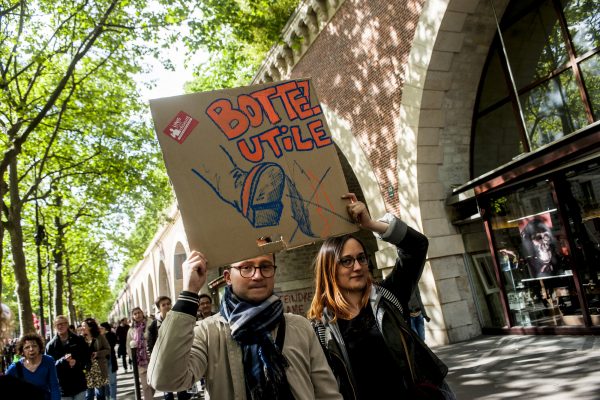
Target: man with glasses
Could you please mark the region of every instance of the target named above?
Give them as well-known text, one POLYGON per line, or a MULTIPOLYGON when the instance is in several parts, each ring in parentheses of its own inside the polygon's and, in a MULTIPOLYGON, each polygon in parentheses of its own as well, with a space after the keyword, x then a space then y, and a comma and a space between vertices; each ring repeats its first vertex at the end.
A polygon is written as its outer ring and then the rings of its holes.
POLYGON ((199 306, 197 316, 197 320, 204 319, 215 314, 212 310, 212 299, 209 294, 204 293, 199 295, 199 306))
POLYGON ((222 299, 219 313, 202 320, 194 327, 194 323, 199 301, 198 293, 206 281, 207 259, 200 251, 192 251, 183 265, 183 290, 172 310, 165 319, 159 332, 159 338, 152 354, 149 369, 149 380, 152 386, 160 390, 179 390, 189 387, 202 377, 206 377, 206 390, 211 399, 341 399, 338 387, 316 336, 308 320, 301 316, 284 313, 282 301, 273 294, 277 267, 273 254, 262 255, 235 263, 224 271, 224 278, 227 285, 222 299))
POLYGON ((83 400, 85 397, 87 386, 84 370, 85 366, 90 363, 90 357, 87 345, 82 337, 72 333, 69 329, 69 321, 64 315, 60 315, 55 318, 54 325, 57 333, 51 341, 46 346, 46 354, 54 358, 58 376, 61 392, 61 400, 83 400))

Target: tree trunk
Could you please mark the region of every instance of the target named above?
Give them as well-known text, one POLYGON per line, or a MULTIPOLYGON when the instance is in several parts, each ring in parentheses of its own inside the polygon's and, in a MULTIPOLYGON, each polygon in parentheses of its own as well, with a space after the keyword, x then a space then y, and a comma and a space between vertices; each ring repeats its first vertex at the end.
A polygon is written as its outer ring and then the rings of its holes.
POLYGON ((67 296, 67 304, 70 322, 75 325, 79 322, 73 302, 73 292, 71 278, 70 265, 70 261, 68 256, 67 256, 65 265, 66 269, 66 274, 67 296))
POLYGON ((20 331, 21 334, 35 332, 33 322, 32 309, 30 295, 30 285, 26 271, 26 260, 23 248, 23 235, 21 223, 21 202, 19 196, 19 190, 17 173, 16 168, 16 161, 10 162, 9 177, 10 206, 8 208, 8 215, 7 228, 10 238, 13 263, 13 268, 15 277, 17 297, 19 309, 20 331))

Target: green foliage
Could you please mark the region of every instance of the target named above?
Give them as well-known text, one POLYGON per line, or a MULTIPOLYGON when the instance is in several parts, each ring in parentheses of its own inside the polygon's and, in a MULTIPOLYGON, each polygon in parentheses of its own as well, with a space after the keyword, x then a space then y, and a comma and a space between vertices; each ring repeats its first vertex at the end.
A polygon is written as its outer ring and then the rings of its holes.
MULTIPOLYGON (((147 9, 145 0, 102 0, 86 3, 59 0, 15 1, 0 0, 0 156, 0 195, 3 227, 10 229, 5 231, 2 266, 3 296, 10 301, 19 281, 30 283, 30 291, 17 292, 20 312, 29 307, 37 310, 37 254, 33 238, 36 230, 36 216, 46 228, 48 238, 40 250, 44 271, 44 304, 49 305, 55 267, 54 256, 59 251, 78 273, 72 275, 76 308, 86 315, 105 312, 107 307, 99 300, 111 297, 108 282, 109 268, 119 248, 106 239, 108 232, 123 231, 123 220, 135 225, 141 209, 163 207, 171 196, 158 145, 148 121, 148 105, 141 103, 133 77, 143 69, 140 61, 144 55, 158 53, 161 29, 172 13, 169 8, 147 9), (8 250, 9 236, 22 241, 25 264, 21 264, 8 250), (8 167, 18 175, 16 185, 7 181, 8 167), (5 267, 12 264, 14 271, 24 271, 24 280, 5 267), (22 240, 16 232, 20 227, 24 230, 22 240), (11 217, 15 223, 7 224, 11 217)), ((156 230, 157 221, 145 221, 147 230, 156 230)), ((19 317, 29 318, 27 312, 19 317)))
MULTIPOLYGON (((300 0, 260 1, 226 0, 210 0, 199 3, 199 12, 204 18, 189 22, 190 35, 185 37, 184 42, 192 55, 201 50, 209 55, 208 60, 195 67, 195 79, 186 85, 186 92, 204 91, 250 84, 251 79, 270 48, 279 42, 282 30, 298 4, 300 0)), ((193 63, 193 58, 188 61, 193 63)))
POLYGON ((164 52, 182 37, 188 50, 188 63, 195 65, 196 53, 205 52, 211 61, 198 67, 198 80, 189 86, 189 90, 206 90, 248 83, 267 50, 279 40, 281 30, 297 5, 299 0, 263 1, 211 0, 198 2, 160 0, 156 4, 141 0, 97 0, 91 3, 60 0, 0 1, 0 222, 4 232, 2 247, 2 298, 10 304, 19 303, 19 316, 28 320, 27 307, 36 312, 38 306, 37 265, 38 253, 34 238, 38 223, 45 225, 47 235, 39 250, 43 273, 43 300, 45 308, 50 304, 56 268, 69 269, 75 306, 80 316, 94 315, 101 319, 113 302, 108 283, 111 268, 119 264, 126 265, 122 277, 139 261, 159 225, 165 221, 164 211, 173 199, 158 144, 150 125, 147 105, 139 101, 134 76, 147 68, 141 62, 149 54, 161 59, 167 68, 172 67, 164 52), (19 244, 25 261, 9 250, 11 237, 19 244), (9 166, 16 176, 16 184, 8 181, 9 166), (29 284, 28 292, 19 288, 24 282, 29 284))

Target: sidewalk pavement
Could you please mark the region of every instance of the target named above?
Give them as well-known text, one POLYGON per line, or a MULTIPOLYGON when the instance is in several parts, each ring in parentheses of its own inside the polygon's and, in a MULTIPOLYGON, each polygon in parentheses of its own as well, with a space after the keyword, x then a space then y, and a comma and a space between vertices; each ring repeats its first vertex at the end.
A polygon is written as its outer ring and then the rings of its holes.
MULTIPOLYGON (((559 400, 600 400, 600 336, 557 336, 486 335, 467 341, 433 348, 434 353, 448 365, 449 369, 447 380, 454 391, 458 400, 499 400, 512 399, 559 400)), ((135 393, 132 370, 125 372, 119 367, 117 396, 118 400, 135 400, 135 393)), ((154 399, 163 399, 163 393, 157 392, 154 399)))
POLYGON ((468 341, 433 348, 433 352, 449 366, 448 382, 456 394, 458 400, 533 399, 540 400, 600 400, 600 336, 523 336, 519 335, 497 336, 484 335, 468 341))
MULTIPOLYGON (((119 368, 117 374, 117 400, 136 400, 135 393, 134 379, 134 375, 132 369, 129 369, 126 373, 121 366, 119 368)), ((157 391, 154 396, 153 400, 164 400, 163 394, 165 393, 157 391)), ((204 398, 199 394, 194 394, 190 400, 201 400, 204 398)), ((177 399, 177 395, 175 393, 173 398, 177 399)))

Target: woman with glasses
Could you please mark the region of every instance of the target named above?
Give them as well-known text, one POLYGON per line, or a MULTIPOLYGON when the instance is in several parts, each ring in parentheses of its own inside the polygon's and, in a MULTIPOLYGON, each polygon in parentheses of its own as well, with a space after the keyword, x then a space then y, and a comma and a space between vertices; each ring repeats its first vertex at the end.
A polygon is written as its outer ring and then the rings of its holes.
POLYGON ((427 238, 389 213, 381 220, 373 220, 369 214, 365 204, 358 201, 352 192, 342 197, 350 201, 347 207, 350 216, 360 227, 376 234, 379 238, 397 246, 398 259, 392 272, 381 283, 375 284, 369 270, 369 258, 364 244, 355 236, 347 235, 326 239, 315 258, 315 292, 308 315, 323 346, 332 369, 338 380, 344 399, 415 398, 454 398, 443 381, 448 370, 414 333, 406 322, 409 299, 419 280, 424 266, 428 245, 427 238), (436 389, 442 385, 442 391, 436 389))
POLYGON ((291 400, 314 399, 341 399, 338 387, 319 342, 308 320, 302 316, 284 313, 282 301, 273 294, 277 269, 274 254, 262 255, 234 263, 224 271, 224 278, 227 285, 221 301, 220 312, 201 320, 195 325, 199 301, 198 293, 206 281, 207 260, 200 251, 192 251, 183 265, 183 291, 161 325, 149 366, 149 380, 152 386, 162 391, 176 391, 189 388, 202 377, 206 377, 206 392, 211 399, 291 400))

